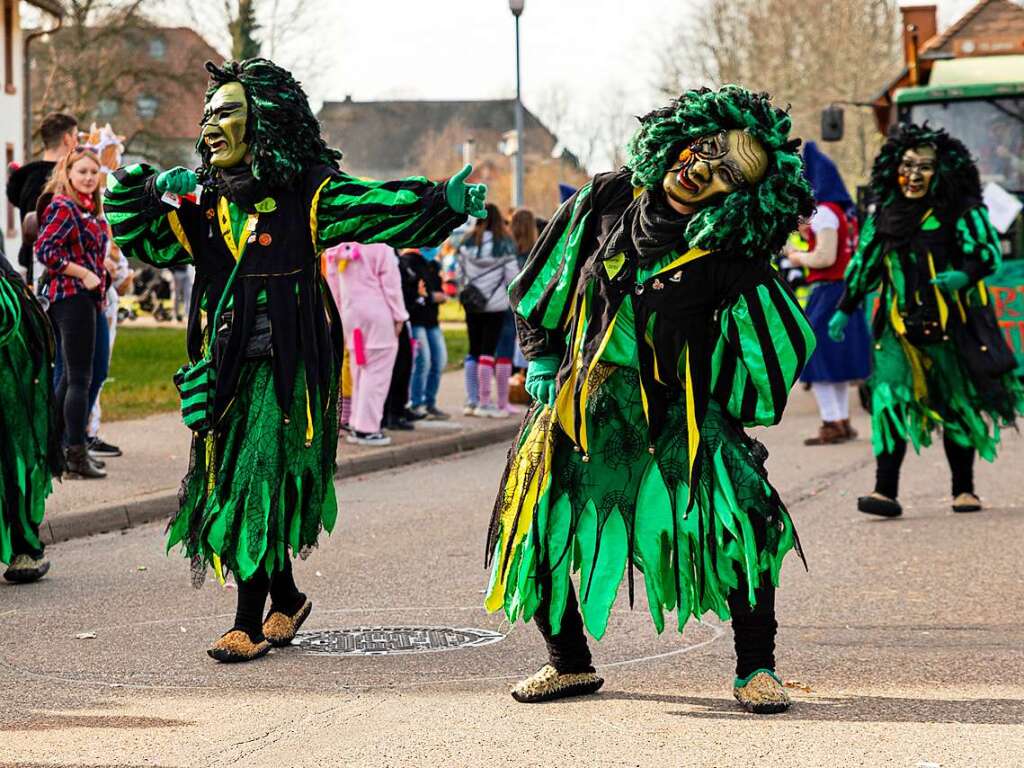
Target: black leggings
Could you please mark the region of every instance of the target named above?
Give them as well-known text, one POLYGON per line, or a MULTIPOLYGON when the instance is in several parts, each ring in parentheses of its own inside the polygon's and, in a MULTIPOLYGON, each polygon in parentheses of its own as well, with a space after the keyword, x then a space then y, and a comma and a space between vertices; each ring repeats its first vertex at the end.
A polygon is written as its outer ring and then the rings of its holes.
MULTIPOLYGON (((748 606, 746 582, 741 578, 740 586, 727 597, 732 619, 737 677, 745 677, 760 668, 775 670, 774 648, 777 625, 774 608, 775 588, 769 584, 756 590, 756 608, 748 606)), ((569 583, 566 607, 562 618, 560 632, 556 635, 552 634, 549 618, 550 599, 550 581, 543 590, 544 596, 534 618, 547 646, 549 662, 562 674, 594 671, 581 617, 578 608, 573 584, 569 583)))
POLYGON ((476 359, 483 356, 494 357, 498 346, 505 320, 506 311, 494 312, 466 313, 467 328, 469 339, 469 357, 476 359))
POLYGON ((84 445, 86 441, 86 429, 89 412, 89 393, 93 370, 93 358, 99 310, 93 298, 86 293, 81 293, 57 301, 49 307, 49 315, 56 328, 60 340, 63 363, 63 373, 57 385, 56 399, 58 408, 63 418, 65 442, 72 446, 84 445))
POLYGON ((290 559, 285 558, 284 567, 269 577, 262 563, 250 580, 237 582, 238 596, 234 629, 244 630, 253 639, 262 637, 263 612, 268 592, 274 610, 279 610, 290 615, 295 613, 305 601, 305 595, 298 591, 294 581, 290 559))
MULTIPOLYGON (((975 455, 974 448, 961 446, 943 433, 943 444, 952 477, 952 493, 954 497, 962 493, 974 493, 973 470, 975 455)), ((876 477, 875 492, 892 499, 897 499, 901 466, 906 454, 907 446, 906 441, 897 441, 892 451, 880 454, 876 458, 876 477)))

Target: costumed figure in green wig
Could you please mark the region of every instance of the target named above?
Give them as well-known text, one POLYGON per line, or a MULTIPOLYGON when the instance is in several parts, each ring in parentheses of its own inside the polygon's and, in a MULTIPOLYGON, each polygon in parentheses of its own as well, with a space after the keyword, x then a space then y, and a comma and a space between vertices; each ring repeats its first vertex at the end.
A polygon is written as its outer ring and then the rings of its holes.
POLYGON ((63 453, 60 442, 61 428, 55 407, 52 383, 55 344, 51 325, 43 309, 0 249, 0 562, 7 565, 3 578, 14 583, 34 582, 43 577, 49 569, 40 535, 46 500, 52 490, 52 478, 62 475, 63 453))
POLYGON ((933 431, 940 429, 952 477, 953 511, 970 512, 982 509, 972 480, 975 454, 994 461, 1002 428, 1013 425, 1017 414, 1024 414, 1024 389, 1014 376, 1015 359, 998 325, 984 281, 1001 263, 1001 246, 982 200, 978 170, 964 145, 941 129, 905 124, 894 127, 874 164, 870 187, 878 206, 861 231, 860 245, 845 274, 846 289, 828 328, 834 339, 842 339, 849 318, 870 292, 879 289, 880 296, 873 323, 873 371, 868 383, 871 397, 873 448, 877 464, 875 490, 857 501, 860 512, 894 518, 903 512, 897 499, 900 470, 909 440, 916 452, 931 443, 933 431))
POLYGON ((735 696, 750 711, 767 713, 785 710, 790 702, 774 668, 774 592, 785 553, 798 546, 792 519, 765 474, 766 449, 743 428, 779 422, 791 388, 814 347, 814 335, 800 307, 770 261, 814 205, 786 113, 773 107, 768 96, 729 85, 718 91, 694 90, 644 117, 629 145, 628 168, 594 177, 557 211, 510 289, 521 346, 529 361, 527 389, 536 400, 512 449, 492 517, 487 550, 492 570, 487 609, 504 611, 510 620, 534 621, 546 641, 550 662, 512 690, 518 702, 535 702, 596 691, 604 681, 595 674, 584 631, 600 640, 624 577, 632 603, 639 573, 655 629, 662 631, 669 616, 681 632, 689 618, 711 613, 733 621, 737 658, 735 696))
POLYGON ((319 253, 342 241, 381 242, 397 247, 438 245, 470 214, 482 211, 485 188, 464 183, 471 167, 440 184, 419 177, 386 182, 357 179, 339 170, 340 152, 327 147, 301 87, 288 72, 263 58, 206 66, 211 76, 197 148, 203 162, 197 172, 181 167, 162 172, 143 164, 119 169, 107 194, 107 214, 116 240, 127 255, 157 266, 194 263, 196 272, 188 330, 188 364, 174 377, 181 393, 183 418, 194 431, 190 466, 181 488, 179 510, 169 527, 168 549, 179 544, 192 561, 194 585, 201 586, 209 565, 220 580, 231 571, 239 587, 235 626, 212 645, 209 654, 220 661, 246 661, 290 642, 312 606, 294 584, 290 561, 316 545, 321 529, 332 530, 338 513, 333 484, 337 442, 336 408, 342 350, 340 319, 320 272, 319 253), (265 621, 262 613, 268 592, 272 601, 265 621))

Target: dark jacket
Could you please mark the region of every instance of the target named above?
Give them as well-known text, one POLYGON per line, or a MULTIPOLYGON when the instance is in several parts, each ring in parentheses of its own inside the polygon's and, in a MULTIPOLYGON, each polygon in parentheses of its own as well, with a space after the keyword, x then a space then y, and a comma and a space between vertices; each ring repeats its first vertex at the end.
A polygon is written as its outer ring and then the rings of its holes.
POLYGON ((409 251, 399 256, 399 262, 405 306, 410 316, 410 322, 413 326, 438 327, 438 306, 432 299, 433 293, 443 291, 443 284, 439 265, 436 261, 427 259, 418 251, 409 251), (420 280, 424 283, 427 295, 421 296, 419 290, 420 280))
MULTIPOLYGON (((37 201, 56 164, 52 161, 39 160, 27 163, 9 175, 6 187, 6 195, 9 202, 19 210, 19 226, 26 215, 36 211, 37 201)), ((32 243, 23 241, 18 258, 19 264, 27 270, 31 270, 33 263, 32 243)))

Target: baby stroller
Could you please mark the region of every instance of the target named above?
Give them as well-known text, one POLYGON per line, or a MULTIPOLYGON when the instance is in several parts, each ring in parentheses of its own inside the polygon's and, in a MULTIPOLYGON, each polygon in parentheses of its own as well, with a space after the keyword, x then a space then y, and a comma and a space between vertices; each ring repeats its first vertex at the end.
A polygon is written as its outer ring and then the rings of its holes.
POLYGON ((143 312, 151 313, 158 322, 170 322, 173 318, 171 300, 173 288, 173 277, 170 270, 144 266, 134 279, 133 291, 135 295, 135 306, 143 312))

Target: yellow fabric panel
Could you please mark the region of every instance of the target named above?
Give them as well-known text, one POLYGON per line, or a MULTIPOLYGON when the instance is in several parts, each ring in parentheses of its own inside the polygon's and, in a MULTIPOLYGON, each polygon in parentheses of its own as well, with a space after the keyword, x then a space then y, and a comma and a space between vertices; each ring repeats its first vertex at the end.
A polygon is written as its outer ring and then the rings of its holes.
POLYGON ((314 248, 317 252, 321 251, 318 245, 318 216, 317 216, 319 200, 322 191, 331 179, 328 176, 318 187, 312 199, 309 216, 311 237, 314 248))
POLYGON ((173 210, 168 213, 168 222, 176 238, 184 249, 188 253, 190 257, 194 257, 193 250, 182 225, 179 217, 177 211, 173 210))

